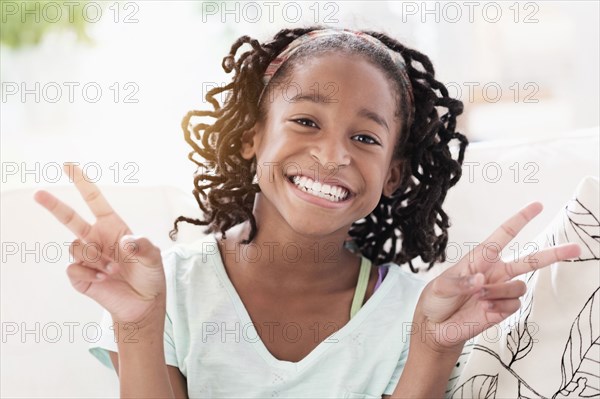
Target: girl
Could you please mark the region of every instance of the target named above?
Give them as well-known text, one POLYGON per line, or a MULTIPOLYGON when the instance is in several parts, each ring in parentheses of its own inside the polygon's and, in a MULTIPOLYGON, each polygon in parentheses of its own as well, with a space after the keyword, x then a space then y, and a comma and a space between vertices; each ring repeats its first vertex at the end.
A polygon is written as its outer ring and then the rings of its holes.
POLYGON ((43 190, 34 197, 77 236, 70 248, 75 261, 66 269, 74 288, 103 305, 112 319, 116 345, 103 344, 99 357, 111 351, 111 360, 119 374, 121 396, 162 397, 442 397, 451 371, 466 340, 517 311, 526 285, 513 277, 580 254, 577 244, 563 245, 506 263, 500 259, 500 251, 542 208, 536 201, 520 210, 463 259, 426 285, 400 266, 419 256, 431 265, 444 259, 449 221, 441 206, 449 188, 459 180, 467 139, 454 129, 463 104, 449 97, 446 88, 435 79, 430 59, 383 34, 315 27, 281 31, 266 45, 245 36, 236 41, 222 63, 226 72, 235 71, 231 84, 206 94, 215 111, 189 113, 183 121, 184 136, 193 149, 190 159, 198 165, 194 193, 206 219, 177 218, 173 236, 180 221, 208 226, 207 236, 190 245, 177 245, 162 254, 148 239, 136 237, 80 169, 66 164, 65 168, 98 220, 91 226, 65 204, 43 190), (459 142, 458 160, 452 158, 448 144, 455 139, 459 142), (193 117, 216 117, 214 124, 192 123, 193 117), (223 108, 213 97, 223 91, 229 92, 223 108), (101 256, 92 258, 83 248, 94 244, 101 256), (237 49, 248 42, 253 49, 236 58, 237 49), (448 110, 439 118, 438 107, 448 110))

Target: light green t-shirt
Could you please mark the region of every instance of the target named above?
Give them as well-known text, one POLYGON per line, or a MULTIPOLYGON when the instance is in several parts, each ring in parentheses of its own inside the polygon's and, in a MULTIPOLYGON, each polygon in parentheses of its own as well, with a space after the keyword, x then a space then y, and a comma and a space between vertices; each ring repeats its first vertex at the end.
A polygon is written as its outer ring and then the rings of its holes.
MULTIPOLYGON (((425 283, 413 274, 392 263, 379 267, 390 267, 387 275, 379 287, 347 323, 320 343, 304 358, 297 362, 279 360, 270 353, 256 331, 271 326, 255 326, 225 270, 214 235, 208 235, 193 243, 177 245, 162 253, 167 283, 167 316, 165 322, 164 342, 166 363, 179 368, 187 380, 189 397, 235 398, 266 397, 378 398, 383 394, 391 394, 397 384, 407 357, 414 308, 425 283)), ((117 351, 109 313, 105 312, 101 325, 103 329, 101 339, 89 347, 90 352, 108 367, 113 368, 107 351, 117 351)), ((317 329, 304 332, 295 322, 278 328, 292 344, 302 334, 316 334, 317 329)))

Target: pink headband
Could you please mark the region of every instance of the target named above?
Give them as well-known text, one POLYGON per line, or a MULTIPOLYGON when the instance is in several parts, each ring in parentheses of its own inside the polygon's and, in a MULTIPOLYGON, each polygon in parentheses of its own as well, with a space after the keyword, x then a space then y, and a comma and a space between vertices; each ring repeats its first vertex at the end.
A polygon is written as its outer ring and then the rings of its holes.
POLYGON ((297 38, 287 45, 282 51, 268 66, 263 76, 264 87, 258 99, 259 104, 268 84, 271 79, 286 60, 290 58, 303 44, 320 37, 338 35, 350 35, 361 38, 378 47, 384 48, 388 53, 396 65, 400 66, 401 76, 401 82, 404 90, 408 93, 409 99, 409 106, 412 108, 414 100, 409 78, 406 72, 405 63, 401 55, 397 52, 389 48, 378 39, 366 33, 344 29, 337 29, 327 28, 329 29, 315 30, 307 33, 297 38))

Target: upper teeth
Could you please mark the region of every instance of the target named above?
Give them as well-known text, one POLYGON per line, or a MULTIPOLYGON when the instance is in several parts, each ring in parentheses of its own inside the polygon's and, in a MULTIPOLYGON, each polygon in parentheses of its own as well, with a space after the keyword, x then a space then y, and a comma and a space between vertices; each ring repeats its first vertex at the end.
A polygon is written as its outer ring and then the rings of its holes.
POLYGON ((343 200, 348 196, 349 192, 345 188, 338 186, 334 186, 327 184, 323 184, 308 177, 304 176, 294 176, 292 179, 294 184, 304 191, 313 195, 336 202, 343 200))

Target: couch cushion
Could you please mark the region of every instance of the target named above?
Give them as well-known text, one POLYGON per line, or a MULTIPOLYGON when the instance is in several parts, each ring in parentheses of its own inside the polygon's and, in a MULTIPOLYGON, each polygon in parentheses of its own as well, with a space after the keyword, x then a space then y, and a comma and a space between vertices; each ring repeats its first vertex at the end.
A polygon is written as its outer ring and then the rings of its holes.
MULTIPOLYGON (((474 243, 480 243, 505 220, 529 202, 541 201, 545 209, 520 232, 518 242, 508 246, 503 254, 513 254, 522 250, 552 219, 556 213, 571 197, 581 179, 589 175, 598 176, 600 168, 600 130, 596 128, 568 132, 561 136, 545 139, 523 139, 472 143, 466 150, 463 176, 456 186, 450 189, 443 207, 450 217, 449 244, 446 251, 447 261, 434 267, 429 273, 420 276, 426 279, 430 279, 440 274, 443 270, 459 261, 461 257, 467 254, 474 243)), ((424 266, 418 258, 414 265, 424 266)))
MULTIPOLYGON (((600 392, 600 320, 598 316, 600 308, 600 208, 599 183, 597 177, 587 177, 579 184, 573 198, 563 207, 550 225, 534 242, 539 249, 574 241, 580 244, 582 252, 579 258, 554 264, 519 277, 527 283, 528 291, 521 299, 522 305, 520 309, 500 324, 485 331, 467 344, 458 362, 447 393, 451 398, 469 398, 598 397, 600 392)), ((521 253, 520 257, 537 249, 533 247, 521 253)))
MULTIPOLYGON (((2 320, 1 397, 118 397, 118 381, 115 375, 89 356, 87 348, 97 337, 102 308, 92 300, 83 296, 72 288, 65 271, 69 263, 68 246, 75 236, 32 198, 36 188, 2 192, 0 227, 2 239, 2 261, 0 271, 0 297, 2 320)), ((192 196, 173 188, 157 187, 100 186, 101 190, 114 208, 124 219, 135 234, 146 235, 163 250, 174 244, 168 237, 175 218, 181 214, 197 217, 199 211, 192 196)), ((53 186, 44 188, 72 207, 90 223, 95 219, 74 186, 53 186)), ((201 234, 201 229, 183 224, 181 228, 183 240, 192 240, 201 234)))

